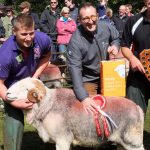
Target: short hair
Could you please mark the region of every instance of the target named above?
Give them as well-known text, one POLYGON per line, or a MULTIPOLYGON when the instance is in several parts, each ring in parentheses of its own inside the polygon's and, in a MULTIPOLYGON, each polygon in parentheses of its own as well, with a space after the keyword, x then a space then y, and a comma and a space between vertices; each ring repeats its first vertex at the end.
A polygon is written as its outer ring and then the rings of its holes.
POLYGON ((131 11, 132 9, 132 5, 130 4, 126 4, 126 8, 127 6, 131 11))
MULTIPOLYGON (((69 1, 70 2, 71 1, 73 5, 75 2, 75 0, 66 0, 69 1)), ((65 1, 65 0, 64 0, 64 1, 65 1)))
MULTIPOLYGON (((59 1, 57 0, 56 0, 57 2, 59 1)), ((50 1, 51 3, 51 0, 50 1)))
POLYGON ((70 12, 70 9, 67 7, 63 7, 60 13, 61 17, 62 16, 64 12, 70 12))
POLYGON ((18 28, 18 24, 22 26, 28 28, 32 28, 30 27, 34 26, 34 21, 32 17, 30 16, 32 15, 23 14, 19 14, 17 17, 12 20, 12 22, 13 28, 17 30, 18 28))
POLYGON ((19 8, 27 8, 31 9, 31 4, 27 1, 23 1, 19 6, 19 8))
POLYGON ((95 8, 96 11, 96 7, 90 2, 84 2, 86 3, 82 3, 80 6, 78 12, 80 18, 81 16, 80 12, 83 7, 85 9, 91 7, 95 8))
POLYGON ((112 9, 108 7, 106 10, 106 16, 110 17, 110 19, 113 15, 113 10, 112 9))

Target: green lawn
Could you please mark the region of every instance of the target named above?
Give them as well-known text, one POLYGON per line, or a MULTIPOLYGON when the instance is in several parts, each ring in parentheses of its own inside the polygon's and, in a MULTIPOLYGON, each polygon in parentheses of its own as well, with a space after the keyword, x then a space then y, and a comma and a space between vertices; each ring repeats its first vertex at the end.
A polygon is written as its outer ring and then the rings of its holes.
MULTIPOLYGON (((29 125, 25 124, 24 136, 23 139, 22 150, 55 150, 55 148, 54 144, 44 143, 42 141, 37 134, 37 133, 33 127, 29 125)), ((149 102, 149 107, 147 112, 145 120, 144 137, 144 142, 145 148, 146 150, 150 150, 150 104, 149 102)), ((0 143, 1 145, 0 150, 4 149, 3 148, 2 133, 3 116, 3 115, 4 114, 0 113, 1 118, 0 119, 0 143)), ((75 147, 77 148, 73 148, 73 150, 93 150, 91 149, 83 148, 79 147, 75 147)))

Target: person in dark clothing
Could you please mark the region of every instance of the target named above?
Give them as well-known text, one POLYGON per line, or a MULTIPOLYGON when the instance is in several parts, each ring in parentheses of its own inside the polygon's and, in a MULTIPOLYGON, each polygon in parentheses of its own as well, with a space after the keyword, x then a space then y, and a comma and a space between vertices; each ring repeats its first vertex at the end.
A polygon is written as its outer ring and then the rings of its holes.
POLYGON ((104 18, 102 17, 106 16, 106 12, 107 4, 108 0, 98 0, 99 2, 97 6, 97 12, 99 16, 99 19, 104 18))
POLYGON ((53 42, 52 56, 51 59, 52 62, 56 60, 57 56, 57 54, 53 54, 54 51, 54 53, 58 52, 58 47, 56 42, 57 38, 57 32, 56 23, 60 16, 60 11, 58 7, 57 8, 58 4, 58 0, 50 0, 50 6, 49 10, 48 8, 43 11, 41 15, 40 22, 41 20, 41 30, 46 33, 52 38, 53 42))
POLYGON ((27 1, 22 2, 19 6, 20 10, 22 14, 26 14, 31 15, 35 23, 35 30, 40 30, 41 26, 40 24, 40 20, 38 14, 37 14, 33 12, 31 12, 31 4, 27 1))
POLYGON ((41 21, 41 25, 42 31, 48 34, 52 39, 56 40, 57 36, 57 32, 56 25, 57 19, 59 19, 60 15, 60 11, 58 7, 57 8, 58 4, 58 1, 56 0, 50 0, 50 8, 48 9, 46 9, 42 12, 40 20, 41 21))
POLYGON ((146 73, 144 68, 142 64, 139 59, 140 57, 140 53, 145 49, 150 49, 150 20, 150 0, 144 0, 145 6, 147 6, 147 10, 132 17, 130 17, 125 26, 121 43, 122 51, 123 55, 129 60, 130 64, 130 69, 129 74, 127 78, 127 97, 134 101, 137 104, 142 108, 145 114, 146 114, 148 103, 149 98, 150 100, 150 83, 144 74, 146 73), (134 50, 131 51, 131 47, 132 43, 134 46, 134 50))
POLYGON ((119 37, 120 39, 121 40, 124 27, 126 22, 129 18, 126 14, 126 6, 125 5, 121 5, 119 8, 119 14, 117 14, 112 17, 112 21, 113 21, 115 26, 119 33, 119 37))

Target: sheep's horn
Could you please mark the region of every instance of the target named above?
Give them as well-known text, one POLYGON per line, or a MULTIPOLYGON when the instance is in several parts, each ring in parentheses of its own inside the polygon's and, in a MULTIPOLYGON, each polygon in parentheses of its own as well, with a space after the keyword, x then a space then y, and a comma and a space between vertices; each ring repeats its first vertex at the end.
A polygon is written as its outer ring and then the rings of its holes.
POLYGON ((40 101, 37 89, 31 89, 30 91, 29 89, 27 96, 28 100, 34 103, 36 103, 40 101))
POLYGON ((37 88, 39 92, 40 91, 41 96, 44 97, 46 94, 46 90, 45 86, 42 81, 38 80, 35 80, 33 81, 35 85, 36 90, 37 88))
POLYGON ((33 82, 35 86, 36 87, 30 90, 29 91, 27 97, 29 101, 36 103, 40 101, 45 97, 46 93, 46 89, 43 83, 42 82, 42 81, 35 79, 33 79, 33 82))

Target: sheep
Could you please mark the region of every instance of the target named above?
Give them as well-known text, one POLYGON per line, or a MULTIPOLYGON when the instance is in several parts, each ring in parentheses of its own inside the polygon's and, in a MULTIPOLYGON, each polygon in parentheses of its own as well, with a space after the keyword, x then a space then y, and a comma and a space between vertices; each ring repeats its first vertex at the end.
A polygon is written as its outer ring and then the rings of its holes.
POLYGON ((62 83, 65 81, 62 79, 61 73, 59 67, 53 64, 48 64, 48 66, 47 66, 39 77, 40 79, 41 80, 46 83, 44 84, 49 88, 58 88, 62 87, 62 83))
POLYGON ((50 89, 45 86, 40 80, 33 78, 26 78, 18 82, 17 82, 8 89, 6 95, 8 100, 12 101, 14 100, 18 100, 23 98, 27 98, 34 103, 33 108, 27 111, 26 119, 28 123, 33 125, 37 130, 39 135, 44 142, 54 141, 56 145, 56 150, 68 150, 71 148, 71 144, 83 146, 88 147, 100 147, 104 143, 110 141, 114 142, 118 145, 118 149, 133 150, 144 150, 143 143, 143 127, 144 117, 142 109, 130 100, 122 97, 105 97, 106 101, 106 105, 102 110, 107 113, 115 123, 118 127, 113 129, 107 139, 106 138, 102 139, 103 138, 97 136, 93 114, 87 114, 84 110, 82 104, 76 98, 72 89, 59 88, 57 89, 50 89))

